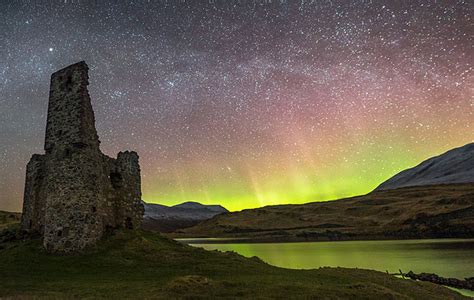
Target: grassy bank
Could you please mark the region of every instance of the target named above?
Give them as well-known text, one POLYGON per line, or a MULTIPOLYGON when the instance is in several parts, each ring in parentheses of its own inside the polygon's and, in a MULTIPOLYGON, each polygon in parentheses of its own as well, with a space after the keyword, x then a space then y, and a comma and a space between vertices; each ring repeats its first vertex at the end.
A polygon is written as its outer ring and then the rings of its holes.
POLYGON ((39 297, 52 298, 138 298, 207 298, 211 297, 238 298, 324 298, 328 299, 345 298, 450 299, 463 299, 460 295, 445 288, 432 284, 399 279, 384 273, 374 271, 338 268, 325 268, 314 270, 293 270, 274 267, 266 264, 255 258, 251 259, 232 253, 211 252, 178 243, 151 232, 120 232, 101 241, 96 248, 88 250, 81 255, 67 256, 56 256, 47 254, 43 251, 39 240, 19 241, 2 245, 0 252, 0 297, 13 297, 21 299, 27 299, 39 297))
POLYGON ((21 215, 20 213, 10 212, 0 211, 0 231, 14 224, 16 224, 20 222, 21 215))

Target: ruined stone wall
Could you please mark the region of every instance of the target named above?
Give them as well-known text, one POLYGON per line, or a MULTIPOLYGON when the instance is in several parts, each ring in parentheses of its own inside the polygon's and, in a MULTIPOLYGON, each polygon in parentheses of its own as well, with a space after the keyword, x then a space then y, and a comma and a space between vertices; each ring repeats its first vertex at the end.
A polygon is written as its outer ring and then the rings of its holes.
POLYGON ((62 151, 70 149, 72 147, 90 147, 98 151, 99 147, 99 141, 95 127, 95 120, 87 87, 88 83, 88 68, 84 61, 55 72, 51 77, 50 92, 49 98, 47 124, 46 128, 45 149, 46 153, 50 153, 53 151, 62 151))
POLYGON ((144 211, 144 208, 141 202, 141 192, 140 169, 138 161, 138 156, 136 152, 125 151, 118 153, 117 160, 104 155, 104 173, 108 175, 108 179, 104 186, 104 193, 106 200, 101 210, 104 214, 105 226, 110 227, 138 228, 140 226, 144 211))
POLYGON ((100 187, 98 183, 103 175, 100 171, 100 156, 96 152, 86 148, 71 150, 67 156, 63 156, 61 152, 55 152, 46 164, 47 170, 47 176, 45 182, 48 193, 46 199, 47 207, 45 216, 44 243, 47 250, 51 252, 65 252, 78 250, 96 242, 103 235, 102 221, 97 213, 97 209, 103 200, 100 187))
POLYGON ((138 155, 134 152, 120 152, 116 160, 101 153, 95 126, 95 119, 87 89, 88 81, 88 68, 84 62, 80 62, 52 74, 45 144, 46 155, 34 155, 28 164, 26 178, 22 225, 23 229, 33 233, 43 234, 43 244, 48 251, 65 253, 78 251, 100 239, 107 230, 120 227, 136 228, 140 226, 143 213, 141 201, 140 170, 138 160, 138 155))
MULTIPOLYGON (((144 208, 141 199, 141 181, 140 170, 137 153, 126 151, 118 154, 115 166, 115 174, 119 174, 118 178, 122 177, 122 186, 115 190, 120 199, 118 214, 122 224, 118 224, 126 227, 127 228, 138 228, 141 224, 142 217, 144 212, 144 208)), ((112 180, 112 186, 115 184, 112 180)))
POLYGON ((22 221, 21 228, 38 233, 43 233, 44 217, 46 205, 44 191, 44 178, 45 174, 44 169, 44 155, 34 154, 27 166, 26 175, 26 180, 24 194, 22 221))

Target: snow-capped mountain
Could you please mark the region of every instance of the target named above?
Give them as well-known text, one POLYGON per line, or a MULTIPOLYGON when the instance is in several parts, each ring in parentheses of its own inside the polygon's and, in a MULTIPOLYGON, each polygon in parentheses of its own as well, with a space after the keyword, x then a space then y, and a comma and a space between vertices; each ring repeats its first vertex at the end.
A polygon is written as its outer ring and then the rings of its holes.
POLYGON ((414 167, 403 171, 392 177, 378 186, 375 190, 389 190, 403 187, 441 184, 464 183, 469 183, 474 182, 474 143, 470 143, 461 147, 450 150, 443 154, 426 160, 414 167))
POLYGON ((169 232, 179 228, 183 228, 195 225, 201 221, 209 219, 218 214, 228 212, 228 210, 219 205, 206 205, 196 202, 187 202, 173 206, 168 206, 143 202, 145 209, 143 224, 143 228, 157 230, 163 232, 169 232))

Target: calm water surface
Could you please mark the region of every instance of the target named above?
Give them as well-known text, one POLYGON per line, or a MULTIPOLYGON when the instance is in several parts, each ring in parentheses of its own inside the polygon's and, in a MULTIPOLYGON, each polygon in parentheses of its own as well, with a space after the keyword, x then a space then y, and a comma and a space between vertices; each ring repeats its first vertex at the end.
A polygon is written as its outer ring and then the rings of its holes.
POLYGON ((466 277, 474 277, 474 239, 448 239, 426 240, 369 241, 312 242, 306 243, 274 243, 248 244, 236 243, 232 244, 224 243, 220 244, 218 239, 213 240, 211 244, 198 244, 204 240, 191 239, 186 241, 192 245, 210 250, 233 251, 248 257, 257 256, 266 262, 273 265, 288 268, 306 269, 317 268, 322 266, 360 268, 370 269, 395 273, 400 269, 404 272, 413 271, 417 273, 425 272, 437 274, 444 277, 453 277, 462 279, 466 277))

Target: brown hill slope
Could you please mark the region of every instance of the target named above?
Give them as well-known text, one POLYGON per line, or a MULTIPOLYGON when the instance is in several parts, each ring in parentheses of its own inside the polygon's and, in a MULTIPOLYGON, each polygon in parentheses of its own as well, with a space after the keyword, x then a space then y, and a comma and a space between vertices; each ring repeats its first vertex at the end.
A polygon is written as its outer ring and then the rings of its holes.
POLYGON ((174 237, 232 237, 249 239, 253 241, 297 241, 320 240, 377 239, 432 238, 449 237, 474 237, 474 184, 454 184, 403 188, 384 191, 378 191, 362 196, 327 202, 316 202, 299 205, 287 205, 269 206, 261 208, 219 215, 198 225, 175 233, 174 237))

